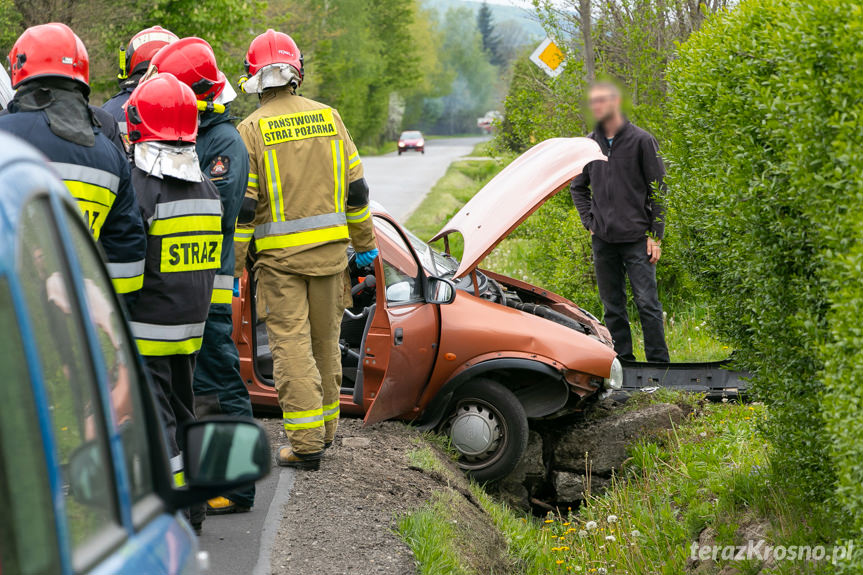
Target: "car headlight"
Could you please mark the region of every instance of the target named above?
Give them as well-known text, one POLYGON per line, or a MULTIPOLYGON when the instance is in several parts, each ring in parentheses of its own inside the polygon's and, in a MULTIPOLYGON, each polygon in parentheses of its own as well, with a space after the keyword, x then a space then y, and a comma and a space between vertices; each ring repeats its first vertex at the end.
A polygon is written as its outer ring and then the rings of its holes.
POLYGON ((609 377, 604 380, 605 386, 606 389, 617 390, 621 389, 623 385, 623 370, 622 365, 618 358, 615 357, 612 363, 609 377))

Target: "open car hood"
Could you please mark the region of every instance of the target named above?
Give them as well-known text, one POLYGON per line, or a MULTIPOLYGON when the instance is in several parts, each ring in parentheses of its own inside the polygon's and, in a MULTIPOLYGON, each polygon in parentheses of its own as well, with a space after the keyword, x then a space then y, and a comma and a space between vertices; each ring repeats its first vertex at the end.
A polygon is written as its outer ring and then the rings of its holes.
POLYGON ((464 239, 464 250, 462 259, 454 277, 461 277, 471 272, 502 240, 552 196, 561 190, 591 162, 606 159, 597 143, 589 138, 556 138, 547 140, 535 146, 516 159, 496 176, 473 197, 437 234, 431 241, 440 239, 454 232, 460 232, 464 239))

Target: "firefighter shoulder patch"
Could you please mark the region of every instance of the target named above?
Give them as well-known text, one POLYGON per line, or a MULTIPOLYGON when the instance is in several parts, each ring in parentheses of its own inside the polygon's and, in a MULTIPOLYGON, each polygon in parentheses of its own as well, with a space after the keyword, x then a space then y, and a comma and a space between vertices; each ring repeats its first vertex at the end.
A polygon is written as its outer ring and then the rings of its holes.
POLYGON ((216 178, 225 176, 229 172, 230 166, 230 159, 225 156, 218 156, 211 161, 208 171, 211 177, 216 178))

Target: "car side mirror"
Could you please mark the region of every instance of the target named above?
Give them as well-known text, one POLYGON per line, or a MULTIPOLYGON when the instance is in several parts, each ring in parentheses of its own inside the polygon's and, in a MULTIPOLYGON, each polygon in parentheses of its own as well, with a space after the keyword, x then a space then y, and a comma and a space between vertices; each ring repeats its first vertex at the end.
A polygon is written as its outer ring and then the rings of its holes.
POLYGON ((451 304, 455 299, 457 291, 455 283, 448 279, 437 277, 431 277, 427 280, 426 291, 426 299, 427 303, 443 305, 451 304))
POLYGON ((265 430, 254 420, 234 417, 217 417, 194 422, 185 427, 184 473, 186 482, 190 489, 203 488, 218 488, 228 491, 256 481, 269 473, 271 459, 268 439, 265 430))
POLYGON ((112 498, 109 476, 106 471, 104 451, 99 442, 91 440, 82 444, 71 453, 66 470, 70 493, 77 502, 89 506, 103 506, 112 498))

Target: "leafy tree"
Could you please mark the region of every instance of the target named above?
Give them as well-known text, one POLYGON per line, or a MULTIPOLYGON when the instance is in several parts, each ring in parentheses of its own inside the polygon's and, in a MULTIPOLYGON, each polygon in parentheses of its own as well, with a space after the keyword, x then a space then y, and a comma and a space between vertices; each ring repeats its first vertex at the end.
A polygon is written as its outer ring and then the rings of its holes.
POLYGON ((482 38, 482 46, 488 57, 488 59, 493 65, 500 66, 505 63, 501 56, 499 48, 500 41, 496 31, 492 11, 484 0, 477 13, 477 26, 482 38))

